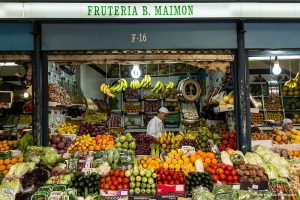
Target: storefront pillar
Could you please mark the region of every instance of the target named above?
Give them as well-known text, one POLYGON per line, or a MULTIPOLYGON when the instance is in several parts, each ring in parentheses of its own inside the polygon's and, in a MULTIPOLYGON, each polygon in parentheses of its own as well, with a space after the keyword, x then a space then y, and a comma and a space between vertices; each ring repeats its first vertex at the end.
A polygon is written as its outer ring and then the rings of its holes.
POLYGON ((39 22, 35 21, 34 20, 33 25, 34 42, 33 65, 33 76, 35 77, 33 80, 33 99, 34 103, 33 116, 33 124, 34 122, 33 131, 34 137, 38 145, 47 146, 48 144, 48 107, 47 109, 48 103, 48 91, 47 87, 48 83, 48 70, 47 57, 46 53, 41 51, 41 26, 39 22))
POLYGON ((247 57, 246 55, 244 35, 245 35, 244 25, 243 21, 237 22, 237 37, 238 49, 236 55, 236 63, 233 70, 234 78, 234 82, 235 100, 234 98, 235 106, 234 104, 235 110, 236 119, 237 139, 238 148, 244 153, 251 151, 251 139, 250 114, 249 91, 249 77, 247 57))

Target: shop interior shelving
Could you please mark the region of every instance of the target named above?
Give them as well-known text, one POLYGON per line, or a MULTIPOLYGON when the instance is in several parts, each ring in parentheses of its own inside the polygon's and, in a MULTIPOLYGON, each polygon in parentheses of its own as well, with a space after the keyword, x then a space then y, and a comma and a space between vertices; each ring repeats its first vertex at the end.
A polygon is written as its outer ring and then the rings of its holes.
MULTIPOLYGON (((258 84, 259 88, 259 91, 261 91, 254 94, 255 95, 251 94, 255 99, 260 101, 262 103, 262 107, 259 108, 259 112, 263 113, 264 119, 265 120, 267 120, 267 114, 271 112, 276 112, 281 114, 282 115, 282 119, 288 117, 287 115, 290 113, 295 113, 299 114, 300 113, 300 109, 286 109, 284 104, 287 98, 297 98, 299 102, 300 101, 300 97, 299 95, 295 96, 282 95, 282 90, 284 83, 285 82, 279 82, 278 84, 279 90, 279 94, 278 96, 280 100, 281 104, 281 108, 279 109, 274 110, 268 109, 265 108, 265 98, 269 98, 268 91, 268 83, 266 82, 250 82, 250 87, 257 86, 258 84)), ((264 124, 255 124, 262 130, 272 130, 272 127, 268 126, 264 124)), ((296 127, 300 127, 300 123, 294 123, 295 128, 296 127)), ((279 125, 277 128, 281 128, 279 125)))

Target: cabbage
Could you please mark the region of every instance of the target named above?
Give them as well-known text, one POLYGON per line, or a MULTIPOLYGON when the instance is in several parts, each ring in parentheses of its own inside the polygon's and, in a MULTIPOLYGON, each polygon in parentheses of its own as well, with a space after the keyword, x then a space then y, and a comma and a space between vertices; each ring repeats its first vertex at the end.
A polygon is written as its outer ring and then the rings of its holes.
POLYGON ((229 165, 233 166, 233 164, 228 153, 226 151, 222 151, 221 154, 221 159, 223 163, 229 165))
POLYGON ((280 157, 279 162, 280 165, 284 166, 288 166, 289 164, 289 163, 284 157, 280 157))
POLYGON ((287 168, 283 166, 278 165, 274 165, 274 166, 276 169, 278 173, 278 174, 280 177, 289 178, 289 172, 287 168))
POLYGON ((247 152, 245 156, 246 157, 248 162, 251 164, 255 165, 262 166, 263 162, 264 163, 260 156, 258 154, 254 153, 247 152))
POLYGON ((263 167, 265 169, 265 173, 267 174, 269 179, 278 179, 278 173, 276 167, 275 167, 271 164, 264 164, 263 167))
POLYGON ((265 150, 265 147, 261 145, 255 145, 253 148, 254 152, 258 151, 259 150, 265 150))
POLYGON ((50 154, 48 155, 46 157, 46 155, 42 157, 42 163, 46 165, 46 166, 50 168, 58 161, 59 155, 57 154, 50 154))

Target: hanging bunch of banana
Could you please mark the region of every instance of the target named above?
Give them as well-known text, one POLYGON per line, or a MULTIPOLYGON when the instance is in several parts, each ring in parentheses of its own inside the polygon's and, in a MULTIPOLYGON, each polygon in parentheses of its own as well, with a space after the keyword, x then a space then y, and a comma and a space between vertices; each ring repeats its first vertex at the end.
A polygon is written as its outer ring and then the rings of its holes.
POLYGON ((114 93, 122 93, 120 92, 125 91, 128 86, 127 81, 125 79, 122 79, 118 80, 111 88, 110 86, 110 91, 114 93))
POLYGON ((285 86, 288 88, 295 88, 300 80, 300 72, 298 72, 295 77, 295 78, 292 79, 286 82, 284 85, 285 86))
POLYGON ((174 82, 168 82, 168 84, 166 86, 166 90, 168 90, 174 88, 174 82))
POLYGON ((141 84, 140 84, 139 80, 132 80, 130 84, 130 88, 134 90, 137 90, 141 88, 141 84))
POLYGON ((147 75, 145 75, 143 80, 142 80, 140 84, 141 84, 141 88, 149 88, 151 85, 151 76, 147 75))
POLYGON ((116 97, 115 96, 111 91, 108 84, 102 83, 104 84, 101 84, 100 88, 99 88, 101 92, 108 96, 112 98, 116 97))
POLYGON ((154 87, 151 91, 151 92, 156 93, 162 93, 165 89, 165 88, 164 84, 160 81, 158 80, 155 85, 154 87))

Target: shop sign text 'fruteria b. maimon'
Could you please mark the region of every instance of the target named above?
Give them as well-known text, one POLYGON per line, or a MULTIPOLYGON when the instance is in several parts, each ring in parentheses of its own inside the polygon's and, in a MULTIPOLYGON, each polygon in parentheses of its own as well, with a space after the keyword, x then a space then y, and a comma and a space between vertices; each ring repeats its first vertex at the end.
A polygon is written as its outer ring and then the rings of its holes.
POLYGON ((24 3, 0 3, 0 18, 48 18, 46 19, 53 18, 300 18, 300 3, 236 3, 108 3, 42 3, 26 2, 24 3))

